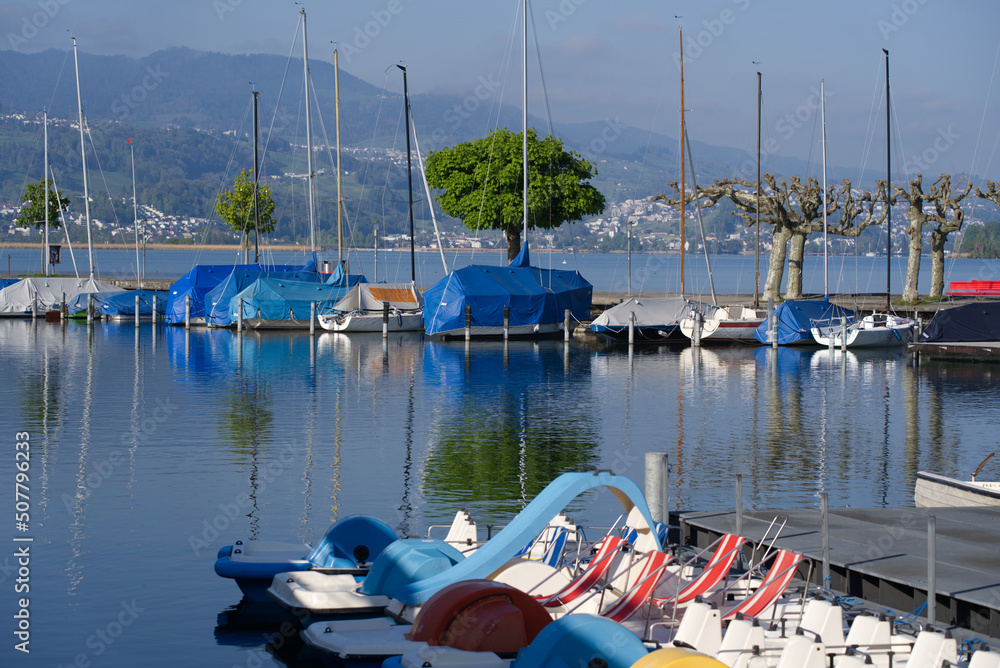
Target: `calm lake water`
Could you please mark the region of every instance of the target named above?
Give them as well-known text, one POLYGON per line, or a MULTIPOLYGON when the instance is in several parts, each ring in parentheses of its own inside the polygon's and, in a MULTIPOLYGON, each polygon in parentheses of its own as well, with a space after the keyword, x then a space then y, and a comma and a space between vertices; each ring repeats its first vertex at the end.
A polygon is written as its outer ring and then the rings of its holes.
MULTIPOLYGON (((216 550, 240 537, 312 540, 340 516, 373 513, 409 535, 447 521, 464 505, 480 524, 504 522, 560 472, 598 465, 642 482, 644 452, 667 451, 671 461, 670 507, 674 509, 733 509, 735 474, 742 473, 747 508, 819 507, 818 493, 826 491, 833 506, 912 506, 912 484, 918 468, 966 476, 994 446, 1000 411, 995 395, 995 366, 931 363, 915 366, 903 352, 834 353, 816 349, 636 347, 539 342, 455 344, 426 341, 420 335, 352 338, 333 334, 246 334, 216 330, 95 325, 0 319, 0 406, 8 463, 0 469, 8 520, 0 561, 1 665, 190 666, 271 666, 296 656, 287 646, 275 658, 264 645, 276 625, 235 623, 229 612, 241 598, 236 585, 213 574, 216 550), (15 528, 15 441, 19 431, 30 435, 30 528, 24 533, 15 528), (31 655, 14 651, 15 614, 20 596, 30 597, 31 655), (16 594, 16 548, 30 544, 30 593, 16 594)), ((579 499, 570 510, 579 523, 610 523, 616 516, 609 493, 579 499)))
MULTIPOLYGON (((626 253, 536 253, 532 254, 532 262, 540 267, 577 270, 594 285, 596 291, 627 292, 630 261, 626 253)), ((886 258, 838 256, 829 258, 827 284, 831 293, 885 293, 886 258)), ((636 294, 679 292, 681 266, 680 255, 634 253, 631 258, 632 289, 636 294)), ((146 276, 153 278, 179 278, 197 264, 231 265, 244 262, 242 253, 231 251, 153 250, 146 252, 146 276)), ((345 256, 352 273, 364 273, 371 281, 410 282, 411 276, 409 251, 379 251, 377 268, 374 251, 349 251, 345 256)), ((710 257, 716 294, 752 294, 754 290, 754 255, 720 255, 710 257)), ((945 260, 945 281, 1000 280, 1000 260, 962 259, 945 260)), ((136 256, 133 250, 97 250, 95 254, 99 277, 136 277, 136 256)), ((32 249, 0 249, 0 270, 19 275, 41 272, 40 251, 32 249)), ((689 254, 685 257, 685 292, 690 296, 711 296, 711 286, 704 256, 689 254)), ((440 253, 419 251, 415 256, 417 286, 429 287, 446 275, 440 253)), ((506 253, 504 249, 496 252, 446 251, 445 260, 451 270, 471 264, 506 265, 506 253)), ((809 255, 804 262, 803 289, 805 293, 824 294, 823 256, 809 255)), ((303 264, 309 259, 306 252, 276 252, 262 254, 262 262, 277 264, 303 264)), ((901 293, 905 281, 906 257, 893 257, 890 272, 892 293, 901 293)), ((919 281, 920 294, 926 294, 930 291, 931 261, 927 256, 922 259, 919 281)), ((89 273, 86 251, 77 248, 78 272, 85 277, 89 273)), ((57 273, 73 275, 73 265, 65 248, 57 273)), ((325 259, 335 266, 337 257, 336 250, 320 253, 320 267, 325 259)), ((761 289, 767 273, 768 255, 760 255, 761 289)))

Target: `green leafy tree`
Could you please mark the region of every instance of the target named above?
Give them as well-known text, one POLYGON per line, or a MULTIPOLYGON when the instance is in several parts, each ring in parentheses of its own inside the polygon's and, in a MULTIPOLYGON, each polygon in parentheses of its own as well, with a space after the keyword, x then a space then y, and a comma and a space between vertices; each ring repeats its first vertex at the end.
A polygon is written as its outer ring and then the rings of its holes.
POLYGON ((272 199, 270 187, 266 185, 258 185, 258 208, 259 226, 254 210, 254 186, 252 177, 244 168, 236 178, 232 189, 221 192, 216 200, 216 211, 229 228, 244 235, 242 243, 245 248, 250 231, 255 231, 257 235, 274 232, 276 222, 273 216, 275 205, 272 199))
MULTIPOLYGON (((430 155, 427 162, 427 177, 429 186, 445 191, 436 198, 446 214, 461 219, 467 227, 474 230, 497 229, 505 233, 508 245, 508 259, 513 260, 520 251, 523 214, 523 174, 522 134, 497 128, 484 138, 445 148, 430 155)), ((563 150, 561 140, 550 136, 540 141, 535 130, 528 129, 529 184, 528 224, 531 228, 558 228, 562 223, 601 213, 605 206, 605 197, 587 181, 597 174, 595 167, 575 152, 563 150)))
MULTIPOLYGON (((45 204, 45 184, 43 180, 26 186, 22 200, 28 204, 21 209, 20 216, 13 222, 23 228, 28 228, 33 226, 38 229, 43 229, 46 223, 45 204)), ((49 226, 55 228, 61 227, 60 208, 68 207, 69 199, 57 197, 54 185, 50 179, 48 204, 49 214, 49 226)))

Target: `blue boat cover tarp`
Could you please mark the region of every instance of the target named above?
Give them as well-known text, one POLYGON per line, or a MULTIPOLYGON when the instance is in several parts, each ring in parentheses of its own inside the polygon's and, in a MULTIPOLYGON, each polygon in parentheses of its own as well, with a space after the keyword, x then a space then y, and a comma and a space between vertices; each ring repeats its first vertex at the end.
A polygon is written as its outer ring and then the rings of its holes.
POLYGON ((231 299, 259 278, 268 278, 290 280, 300 282, 322 283, 326 277, 322 274, 303 268, 291 271, 267 271, 259 269, 248 269, 242 268, 234 271, 205 295, 204 305, 206 323, 217 326, 228 326, 232 324, 231 313, 235 313, 235 307, 231 309, 231 299))
POLYGON ((191 318, 205 318, 205 296, 235 270, 242 269, 255 269, 259 271, 293 271, 302 268, 296 265, 270 265, 249 264, 245 265, 198 265, 170 286, 164 321, 172 324, 183 323, 185 318, 185 297, 191 296, 191 318))
MULTIPOLYGON (((775 309, 773 317, 777 319, 777 337, 778 345, 808 344, 814 342, 811 332, 814 321, 828 321, 832 318, 846 317, 849 324, 855 320, 854 311, 832 304, 826 299, 821 300, 791 300, 783 302, 775 309)), ((771 325, 769 319, 765 319, 755 331, 755 338, 760 342, 766 344, 772 343, 769 337, 771 325)))
POLYGON ((339 285, 331 285, 329 281, 325 283, 292 280, 279 278, 259 277, 230 299, 229 308, 230 322, 237 322, 240 299, 243 298, 243 318, 259 318, 265 320, 309 320, 311 316, 311 303, 316 302, 318 312, 340 301, 355 283, 364 281, 364 277, 359 275, 351 275, 338 279, 339 285))
POLYGON ((154 296, 156 300, 157 315, 162 316, 165 312, 168 295, 167 291, 141 289, 112 294, 107 296, 102 296, 100 308, 100 314, 110 316, 135 316, 135 299, 138 294, 140 300, 139 311, 140 317, 152 317, 154 296))
POLYGON ((1000 302, 977 302, 957 307, 939 310, 934 316, 919 338, 919 343, 948 342, 991 342, 1000 341, 1000 302))
POLYGON ((504 307, 510 307, 510 327, 562 323, 567 308, 576 320, 589 319, 593 286, 576 271, 547 269, 530 266, 527 243, 519 255, 506 267, 487 265, 472 265, 453 271, 424 293, 424 320, 426 334, 434 334, 463 329, 465 325, 465 306, 471 306, 472 327, 503 327, 504 307))

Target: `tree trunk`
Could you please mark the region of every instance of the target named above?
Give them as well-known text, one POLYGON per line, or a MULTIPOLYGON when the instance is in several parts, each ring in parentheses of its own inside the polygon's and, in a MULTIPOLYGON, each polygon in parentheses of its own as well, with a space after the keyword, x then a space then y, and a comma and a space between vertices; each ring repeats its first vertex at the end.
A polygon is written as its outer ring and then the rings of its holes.
POLYGON ((806 234, 802 233, 791 233, 790 237, 788 261, 789 273, 784 299, 800 299, 802 296, 802 267, 804 256, 804 246, 806 238, 806 234))
POLYGON ((943 294, 944 258, 944 249, 947 239, 947 235, 936 230, 931 231, 931 252, 932 266, 931 285, 929 295, 930 298, 941 298, 943 294))
POLYGON ((508 249, 508 263, 514 260, 521 250, 521 238, 520 240, 521 230, 518 226, 514 228, 509 228, 505 231, 508 249))
POLYGON ((790 234, 785 228, 778 228, 773 232, 772 247, 763 295, 765 300, 777 299, 783 277, 786 254, 786 245, 790 234))
POLYGON ((922 247, 922 222, 911 220, 908 230, 909 247, 906 278, 902 297, 904 302, 915 303, 919 296, 918 284, 922 247))

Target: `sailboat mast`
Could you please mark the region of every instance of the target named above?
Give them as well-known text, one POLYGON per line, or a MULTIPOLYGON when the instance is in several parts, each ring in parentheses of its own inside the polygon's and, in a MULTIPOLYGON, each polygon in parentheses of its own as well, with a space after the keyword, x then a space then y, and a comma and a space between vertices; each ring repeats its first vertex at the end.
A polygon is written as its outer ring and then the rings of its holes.
POLYGON ((757 98, 757 144, 756 177, 756 194, 755 249, 755 283, 754 306, 755 309, 759 308, 759 287, 760 283, 759 262, 760 234, 760 156, 761 134, 761 72, 757 71, 757 78, 758 85, 757 98))
POLYGON ((823 232, 824 260, 823 264, 824 268, 824 298, 829 300, 828 277, 828 241, 827 237, 828 233, 827 218, 827 166, 826 149, 827 145, 826 138, 825 111, 825 98, 824 79, 821 77, 821 120, 822 128, 823 194, 822 200, 823 212, 823 232))
POLYGON ((410 244, 411 258, 411 283, 415 283, 415 262, 414 239, 413 199, 412 184, 411 149, 410 126, 410 109, 408 99, 407 74, 406 68, 400 64, 396 66, 403 71, 404 95, 404 120, 407 130, 406 144, 407 148, 408 203, 409 213, 410 244))
POLYGON ((683 59, 683 39, 682 28, 679 28, 680 42, 680 135, 681 139, 680 174, 680 235, 681 241, 680 254, 680 294, 683 298, 685 291, 684 271, 685 267, 685 224, 686 202, 685 173, 684 145, 685 131, 684 90, 683 59))
POLYGON ((84 128, 84 122, 82 108, 76 39, 73 37, 74 62, 76 77, 76 87, 78 102, 78 117, 81 145, 81 159, 82 159, 85 218, 87 232, 89 263, 89 278, 94 278, 95 272, 90 220, 89 197, 84 128))
POLYGON ((890 286, 890 271, 892 244, 891 237, 891 205, 890 201, 891 193, 891 124, 889 77, 889 51, 883 48, 886 66, 886 125, 887 129, 886 136, 887 174, 886 186, 887 228, 887 250, 886 273, 886 312, 888 313, 891 307, 890 286))
POLYGON ((134 145, 131 139, 126 140, 130 149, 133 193, 134 227, 136 243, 136 257, 137 285, 138 289, 142 290, 142 277, 139 247, 138 210, 137 209, 137 196, 135 174, 134 145))
POLYGON ((259 251, 259 231, 260 227, 259 218, 259 160, 258 156, 259 134, 258 107, 258 101, 259 91, 253 91, 253 124, 254 128, 253 145, 254 155, 253 188, 253 198, 255 233, 255 263, 259 264, 260 260, 259 251))
POLYGON ((342 215, 343 209, 342 186, 341 151, 340 97, 339 92, 339 57, 338 50, 334 49, 335 81, 335 120, 336 150, 336 163, 337 173, 336 177, 337 191, 337 227, 338 249, 338 267, 343 264, 343 220, 342 215))
POLYGON ((303 33, 304 77, 307 147, 308 195, 308 203, 310 238, 311 251, 315 254, 316 244, 314 204, 314 174, 312 150, 312 134, 310 92, 310 76, 308 62, 308 52, 306 30, 306 12, 303 8, 301 12, 303 33))
POLYGON ((43 167, 45 222, 43 247, 42 252, 43 267, 45 276, 49 277, 49 264, 47 256, 49 241, 49 192, 48 169, 48 148, 47 125, 47 110, 43 110, 43 134, 44 148, 43 167))
POLYGON ((527 109, 527 22, 528 0, 523 0, 522 53, 522 154, 523 176, 523 227, 524 245, 528 244, 528 210, 529 196, 528 189, 529 185, 528 166, 527 109))

